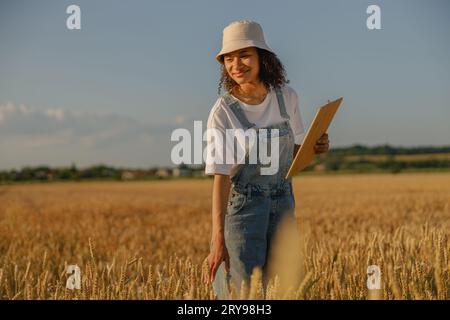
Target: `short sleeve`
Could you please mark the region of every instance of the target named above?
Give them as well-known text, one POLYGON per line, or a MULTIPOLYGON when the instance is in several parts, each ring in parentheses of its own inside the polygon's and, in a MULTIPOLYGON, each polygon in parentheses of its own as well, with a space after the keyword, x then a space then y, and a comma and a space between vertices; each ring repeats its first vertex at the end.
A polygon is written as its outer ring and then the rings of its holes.
POLYGON ((299 101, 298 95, 294 89, 291 89, 290 91, 293 110, 292 111, 292 116, 290 122, 294 135, 295 144, 299 145, 302 144, 305 134, 305 129, 303 121, 300 110, 299 101))
POLYGON ((225 152, 225 144, 223 143, 223 139, 226 135, 227 124, 228 122, 226 116, 221 107, 221 99, 220 97, 212 109, 208 118, 207 125, 207 136, 205 164, 205 174, 208 175, 219 174, 230 175, 232 164, 226 164, 224 158, 225 152))

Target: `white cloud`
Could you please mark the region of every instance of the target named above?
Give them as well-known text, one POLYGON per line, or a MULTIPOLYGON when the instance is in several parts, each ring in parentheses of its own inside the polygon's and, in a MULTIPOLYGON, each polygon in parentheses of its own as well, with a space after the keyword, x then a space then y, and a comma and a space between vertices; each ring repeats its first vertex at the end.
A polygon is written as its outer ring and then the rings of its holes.
MULTIPOLYGON (((87 147, 101 147, 102 144, 119 143, 132 140, 144 133, 149 135, 153 131, 158 131, 158 127, 136 121, 135 119, 125 116, 113 114, 102 114, 74 112, 68 111, 61 108, 33 109, 23 105, 17 106, 10 102, 4 105, 0 105, 0 139, 25 138, 29 141, 36 141, 35 145, 39 146, 46 140, 45 144, 50 144, 53 142, 57 145, 64 142, 71 143, 78 142, 87 147)), ((25 143, 24 146, 30 147, 34 143, 25 143)))
POLYGON ((9 102, 5 105, 0 105, 0 124, 5 121, 6 118, 11 114, 12 114, 16 112, 16 107, 10 102, 9 102))
POLYGON ((65 114, 64 110, 59 108, 60 109, 46 109, 45 112, 49 118, 52 118, 58 121, 62 121, 64 118, 65 114))
POLYGON ((16 144, 20 144, 24 148, 38 148, 47 147, 70 144, 73 140, 72 132, 69 128, 65 130, 61 131, 56 134, 46 134, 35 136, 24 136, 16 138, 16 144))
POLYGON ((57 161, 67 163, 100 159, 105 163, 117 163, 121 159, 129 159, 128 163, 161 163, 165 157, 169 158, 169 151, 155 152, 155 143, 158 143, 158 150, 165 150, 166 145, 170 147, 170 133, 176 125, 168 123, 151 124, 138 121, 130 117, 116 114, 101 114, 81 112, 74 112, 60 108, 30 108, 24 105, 17 106, 10 102, 0 106, 0 167, 8 167, 32 163, 38 161, 50 164, 56 163, 57 161))
POLYGON ((179 125, 184 123, 185 121, 185 117, 181 115, 179 115, 175 117, 175 123, 179 125))

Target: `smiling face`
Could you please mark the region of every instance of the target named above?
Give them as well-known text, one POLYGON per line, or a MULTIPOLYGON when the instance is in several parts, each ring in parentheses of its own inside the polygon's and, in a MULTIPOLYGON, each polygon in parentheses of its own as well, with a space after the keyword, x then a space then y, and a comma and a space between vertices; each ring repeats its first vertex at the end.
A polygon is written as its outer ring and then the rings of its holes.
POLYGON ((259 82, 259 58, 258 53, 255 47, 248 47, 241 49, 225 54, 224 57, 224 66, 229 76, 239 85, 250 82, 259 82))

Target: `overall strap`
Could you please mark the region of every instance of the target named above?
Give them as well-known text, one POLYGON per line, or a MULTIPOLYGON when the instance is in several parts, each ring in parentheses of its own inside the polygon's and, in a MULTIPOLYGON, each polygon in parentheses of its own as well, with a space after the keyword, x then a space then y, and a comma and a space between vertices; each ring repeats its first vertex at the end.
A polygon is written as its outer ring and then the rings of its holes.
POLYGON ((280 88, 278 88, 274 91, 276 91, 276 94, 278 102, 280 113, 281 116, 286 119, 289 120, 290 118, 286 110, 286 109, 282 93, 280 88))
POLYGON ((232 111, 239 121, 244 128, 247 129, 255 126, 256 125, 250 122, 249 122, 241 106, 238 101, 227 92, 223 96, 226 103, 232 111))

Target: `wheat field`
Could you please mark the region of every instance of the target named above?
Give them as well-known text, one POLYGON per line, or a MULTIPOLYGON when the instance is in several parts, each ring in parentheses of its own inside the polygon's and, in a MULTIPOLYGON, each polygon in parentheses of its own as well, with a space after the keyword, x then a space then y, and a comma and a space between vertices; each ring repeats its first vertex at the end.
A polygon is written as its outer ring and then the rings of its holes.
MULTIPOLYGON (((82 182, 10 185, 0 186, 0 299, 215 299, 211 286, 202 282, 202 263, 208 254, 211 229, 211 201, 212 179, 138 182, 82 182), (81 272, 81 288, 72 290, 66 287, 68 276, 66 270, 69 265, 78 265, 81 272)), ((287 290, 280 290, 282 274, 263 290, 260 272, 255 272, 248 287, 243 287, 237 299, 371 299, 373 292, 367 288, 367 266, 378 265, 381 271, 381 288, 375 297, 383 299, 450 299, 450 173, 432 173, 427 174, 345 175, 301 176, 294 178, 297 224, 300 237, 298 245, 301 262, 298 285, 287 290)))

